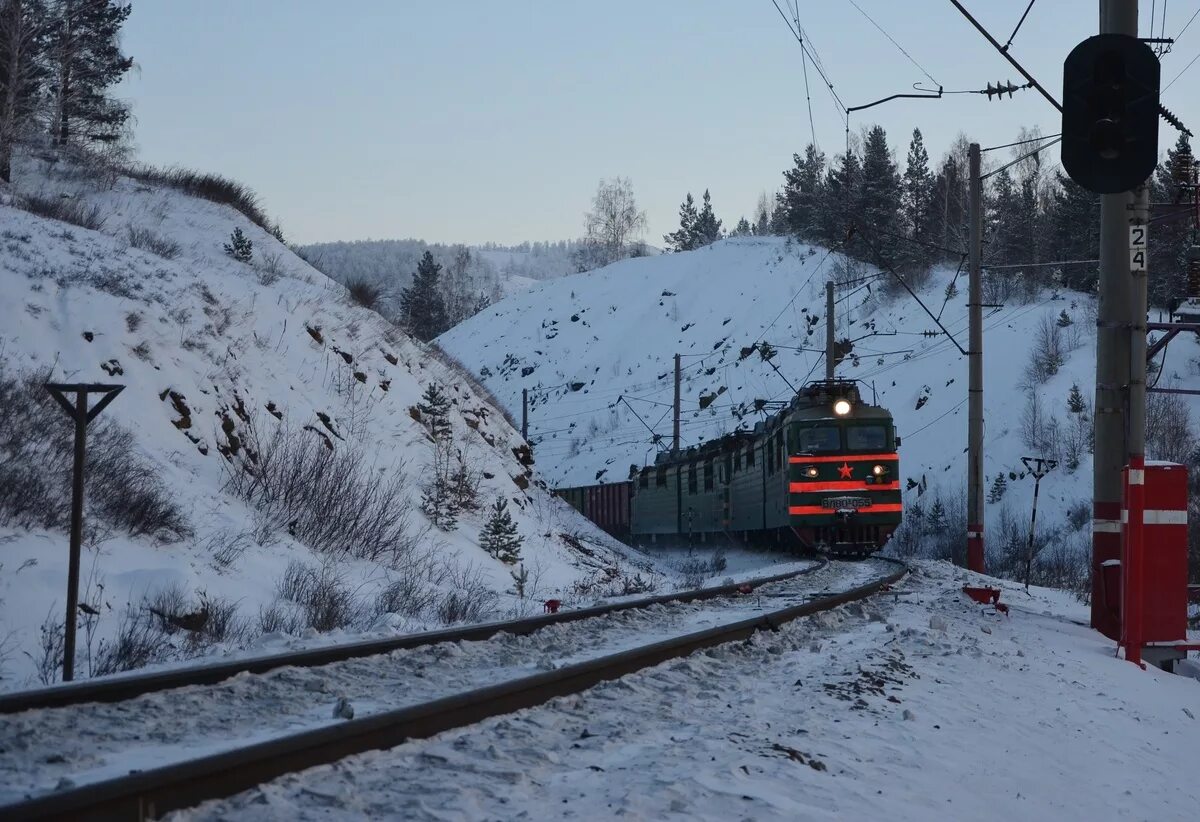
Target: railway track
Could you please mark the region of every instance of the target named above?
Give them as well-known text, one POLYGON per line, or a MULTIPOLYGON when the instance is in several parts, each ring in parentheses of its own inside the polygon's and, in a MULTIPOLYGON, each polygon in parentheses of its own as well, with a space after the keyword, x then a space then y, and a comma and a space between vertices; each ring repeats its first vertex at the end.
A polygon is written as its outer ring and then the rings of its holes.
MULTIPOLYGON (((595 624, 558 627, 531 637, 509 636, 487 644, 432 646, 387 658, 423 656, 405 670, 412 679, 403 682, 364 659, 346 663, 363 669, 349 672, 354 677, 384 677, 383 688, 404 688, 404 695, 416 701, 397 707, 368 702, 369 715, 332 724, 326 714, 321 725, 259 741, 243 739, 238 747, 133 773, 117 775, 47 793, 45 785, 33 788, 33 797, 0 807, 0 819, 143 819, 219 797, 228 796, 284 774, 335 761, 352 754, 389 747, 545 702, 698 650, 750 637, 758 631, 869 596, 904 575, 903 565, 880 559, 863 563, 834 563, 811 571, 813 586, 789 579, 765 586, 756 595, 715 607, 625 609, 626 613, 607 613, 595 624), (473 674, 460 683, 450 683, 455 657, 478 650, 480 659, 465 666, 473 674), (414 684, 434 678, 440 687, 431 690, 414 684), (654 622, 663 623, 655 637, 654 622)), ((182 703, 162 694, 117 706, 99 706, 123 712, 127 725, 146 719, 139 707, 154 699, 165 700, 175 715, 187 716, 197 707, 186 700, 212 688, 181 693, 182 703)), ((99 707, 85 706, 28 714, 40 739, 88 722, 87 715, 61 716, 57 729, 36 720, 99 707)), ((244 684, 275 679, 308 691, 312 680, 287 683, 295 671, 281 670, 267 677, 240 677, 225 686, 236 701, 244 684)), ((196 730, 184 722, 184 736, 196 730)), ((33 759, 43 752, 25 751, 33 759)))
POLYGON ((355 642, 224 662, 175 668, 171 670, 96 680, 87 680, 0 695, 0 715, 45 708, 58 708, 93 702, 111 703, 129 700, 145 694, 192 686, 213 685, 242 674, 261 674, 287 667, 319 667, 350 660, 438 644, 487 640, 501 634, 527 635, 549 626, 568 623, 620 612, 666 604, 699 602, 733 595, 746 585, 755 588, 814 573, 826 565, 823 559, 807 568, 731 584, 660 595, 514 620, 484 623, 462 627, 355 642))

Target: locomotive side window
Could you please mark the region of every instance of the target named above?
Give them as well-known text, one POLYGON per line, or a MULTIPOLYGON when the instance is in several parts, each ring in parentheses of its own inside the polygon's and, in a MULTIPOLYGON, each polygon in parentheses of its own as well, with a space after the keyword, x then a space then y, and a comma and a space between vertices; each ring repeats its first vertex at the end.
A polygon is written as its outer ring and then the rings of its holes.
POLYGON ((689 463, 688 472, 688 493, 692 495, 696 494, 698 489, 697 482, 697 467, 695 462, 689 463))
POLYGON ((792 429, 792 436, 788 439, 794 439, 794 452, 807 453, 835 452, 841 449, 841 441, 839 429, 835 426, 823 426, 808 428, 801 428, 797 426, 792 429))
POLYGON ((865 451, 888 450, 888 440, 886 427, 881 425, 854 425, 846 427, 848 451, 865 451))
POLYGON ((754 442, 749 442, 746 453, 746 465, 748 468, 755 466, 755 451, 754 442))
POLYGON ((650 471, 648 467, 641 472, 639 479, 639 488, 649 488, 649 481, 650 471))
POLYGON ((668 470, 666 465, 658 467, 657 471, 656 480, 656 487, 665 487, 667 484, 667 474, 668 470))
POLYGON ((714 466, 713 461, 710 459, 705 462, 704 469, 704 491, 712 491, 714 487, 714 466))
POLYGON ((724 458, 724 470, 722 480, 726 483, 731 481, 733 469, 734 468, 733 455, 727 452, 724 458))

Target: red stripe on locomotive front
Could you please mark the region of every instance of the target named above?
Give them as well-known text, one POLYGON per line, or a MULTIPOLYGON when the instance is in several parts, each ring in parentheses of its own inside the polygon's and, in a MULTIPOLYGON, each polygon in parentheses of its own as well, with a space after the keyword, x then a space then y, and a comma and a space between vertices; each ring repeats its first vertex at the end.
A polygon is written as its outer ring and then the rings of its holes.
POLYGON ((852 490, 875 491, 900 491, 900 481, 883 484, 865 484, 863 480, 852 480, 850 481, 831 481, 793 482, 789 483, 789 493, 801 493, 827 491, 847 491, 852 490))
POLYGON ((878 462, 887 460, 898 461, 898 453, 886 453, 884 454, 871 454, 867 455, 851 454, 824 455, 818 456, 788 456, 789 464, 804 464, 838 462, 851 462, 874 461, 878 462))

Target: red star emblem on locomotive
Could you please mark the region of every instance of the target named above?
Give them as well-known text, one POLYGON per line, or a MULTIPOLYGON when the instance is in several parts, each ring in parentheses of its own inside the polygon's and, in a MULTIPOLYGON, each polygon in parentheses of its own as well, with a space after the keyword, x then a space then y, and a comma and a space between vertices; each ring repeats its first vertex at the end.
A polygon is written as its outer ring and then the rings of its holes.
POLYGON ((842 479, 847 479, 851 478, 852 474, 852 468, 848 464, 848 462, 844 462, 842 466, 837 469, 842 479))

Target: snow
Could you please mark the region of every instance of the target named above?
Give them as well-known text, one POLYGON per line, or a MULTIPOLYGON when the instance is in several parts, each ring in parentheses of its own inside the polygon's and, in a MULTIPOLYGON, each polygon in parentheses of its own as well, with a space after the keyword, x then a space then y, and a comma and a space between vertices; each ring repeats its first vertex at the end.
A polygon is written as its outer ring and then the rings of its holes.
MULTIPOLYGON (((195 536, 170 545, 102 530, 84 546, 81 598, 102 611, 93 645, 111 637, 128 602, 137 608, 143 597, 173 583, 194 597, 201 590, 236 604, 240 616, 253 624, 291 560, 318 567, 324 559, 226 492, 221 415, 240 401, 265 431, 275 424, 271 408, 296 429, 308 424, 342 448, 360 448, 383 477, 404 475, 415 507, 432 453, 429 437, 408 413, 427 385, 437 382, 449 390, 454 440, 473 467, 485 473, 480 492, 483 505, 504 494, 525 541, 521 554, 531 577, 526 601, 515 598, 510 568, 484 554, 476 542, 486 511, 465 514, 452 534, 432 530, 419 543, 448 574, 476 573, 500 597, 487 618, 522 612, 549 595, 575 604, 574 583, 610 573, 641 575, 660 585, 679 579, 610 539, 536 482, 524 491, 516 484, 526 471, 512 451, 522 443, 519 433, 455 371, 425 347, 349 300, 343 287, 326 278, 233 208, 125 178, 92 175, 71 163, 21 153, 16 159, 12 193, 70 197, 99 208, 106 221, 98 232, 34 215, 12 206, 9 193, 0 192, 0 364, 6 373, 46 370, 55 381, 118 381, 128 386, 102 416, 134 433, 136 451, 147 460, 188 516, 195 536), (179 256, 169 260, 129 246, 129 229, 146 229, 180 244, 179 256), (254 243, 254 265, 236 262, 221 251, 235 227, 254 243), (191 414, 187 430, 167 391, 183 396, 191 414), (218 553, 231 545, 241 553, 233 562, 219 562, 218 553), (99 366, 116 361, 123 373, 109 378, 99 366), (587 553, 574 549, 564 536, 580 539, 587 553)), ((67 535, 0 526, 0 690, 33 686, 41 623, 61 616, 66 588, 67 535)), ((348 587, 368 605, 395 571, 381 562, 341 559, 337 566, 348 587)), ((432 615, 409 619, 395 614, 382 617, 376 631, 401 632, 437 627, 432 615)), ((82 636, 77 672, 86 677, 89 651, 82 636)), ((423 514, 414 510, 414 534, 425 524, 423 514)), ((266 637, 265 644, 292 643, 290 639, 266 637)), ((444 594, 454 582, 430 583, 444 594)), ((63 416, 45 424, 67 425, 63 416)))
POLYGON ((173 820, 315 820, 392 817, 410 819, 728 819, 797 820, 1059 819, 1193 819, 1200 796, 1196 781, 1200 682, 1151 669, 1144 671, 1115 657, 1112 643, 1073 620, 1083 616, 1080 606, 1062 592, 1033 588, 1030 593, 932 561, 887 595, 783 626, 781 630, 675 661, 512 715, 282 778, 235 797, 171 815, 173 820), (960 590, 965 581, 1003 586, 1003 600, 1017 606, 1009 618, 972 602, 960 590))
MULTIPOLYGON (((669 445, 674 353, 682 353, 682 442, 685 447, 755 423, 761 416, 745 409, 756 399, 785 400, 806 378, 823 377, 824 284, 830 277, 862 277, 876 272, 824 249, 780 238, 731 238, 695 251, 620 261, 602 269, 538 284, 489 308, 439 337, 441 345, 473 369, 508 410, 520 414, 522 388, 530 392, 529 429, 542 474, 553 487, 624 481, 631 465, 644 465, 656 452, 646 425, 662 436, 658 449, 669 445), (755 353, 741 359, 743 349, 764 340, 780 350, 770 366, 755 353), (700 397, 720 394, 707 410, 699 410, 700 397)), ((906 503, 931 490, 948 496, 966 485, 967 360, 946 336, 923 336, 938 327, 910 297, 883 298, 880 284, 838 291, 837 338, 855 338, 853 355, 837 366, 837 377, 861 380, 864 393, 892 411, 901 438, 901 473, 921 486, 906 488, 906 503)), ((1019 458, 1031 453, 1022 442, 1020 420, 1026 404, 1025 369, 1038 324, 1065 311, 1073 324, 1061 332, 1068 351, 1060 370, 1035 390, 1044 410, 1067 424, 1066 398, 1075 383, 1090 405, 1094 392, 1094 297, 1071 292, 1044 292, 1028 304, 1012 301, 984 313, 985 469, 988 484, 1001 472, 1025 473, 1019 458)), ((967 278, 952 268, 938 268, 918 294, 965 349, 967 327, 967 278), (946 286, 955 279, 958 295, 945 301, 946 286)), ((1043 480, 1040 500, 1060 516, 1071 503, 1090 500, 1092 460, 1086 450, 1075 472, 1062 465, 1043 480)), ((1200 350, 1192 337, 1174 340, 1162 384, 1196 380, 1200 350)), ((1032 499, 1032 481, 1011 481, 1003 501, 988 507, 993 522, 1002 503, 1027 512, 1032 499)))
POLYGON ((630 649, 657 641, 738 621, 809 600, 815 594, 847 590, 893 572, 893 565, 876 560, 859 563, 835 563, 800 577, 759 587, 752 595, 683 604, 675 603, 549 626, 526 637, 502 634, 488 641, 439 644, 311 668, 282 668, 263 675, 242 674, 215 686, 186 688, 148 694, 130 701, 112 704, 98 703, 0 716, 0 737, 9 741, 0 754, 0 803, 50 791, 64 777, 82 786, 146 762, 161 766, 196 757, 196 749, 213 752, 336 723, 339 718, 332 712, 345 698, 360 717, 414 705, 630 649))

